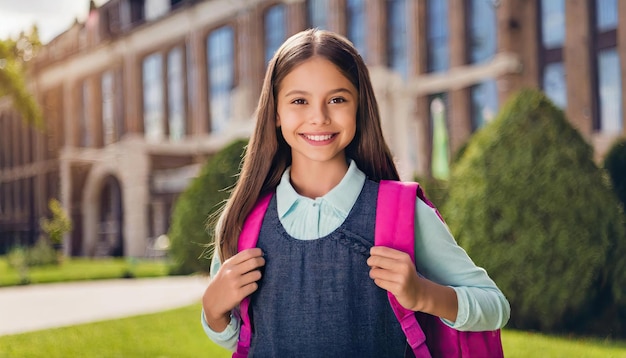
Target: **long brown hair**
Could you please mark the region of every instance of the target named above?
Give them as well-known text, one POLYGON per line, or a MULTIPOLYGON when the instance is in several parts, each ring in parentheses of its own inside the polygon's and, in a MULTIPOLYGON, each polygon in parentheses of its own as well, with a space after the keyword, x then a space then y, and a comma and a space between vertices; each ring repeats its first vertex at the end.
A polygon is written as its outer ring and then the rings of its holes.
POLYGON ((360 170, 364 172, 370 180, 379 181, 383 179, 398 180, 399 176, 388 147, 383 136, 378 107, 367 68, 361 57, 351 43, 340 35, 327 31, 315 29, 309 29, 296 34, 285 41, 269 63, 255 115, 256 119, 256 126, 245 152, 241 172, 230 198, 226 204, 216 227, 216 242, 219 246, 220 259, 222 262, 237 253, 238 238, 245 219, 261 195, 274 190, 279 183, 283 173, 291 163, 291 150, 276 125, 277 103, 277 95, 283 79, 298 65, 315 56, 322 57, 336 65, 342 73, 358 90, 358 105, 355 137, 346 148, 346 157, 354 160, 360 170))

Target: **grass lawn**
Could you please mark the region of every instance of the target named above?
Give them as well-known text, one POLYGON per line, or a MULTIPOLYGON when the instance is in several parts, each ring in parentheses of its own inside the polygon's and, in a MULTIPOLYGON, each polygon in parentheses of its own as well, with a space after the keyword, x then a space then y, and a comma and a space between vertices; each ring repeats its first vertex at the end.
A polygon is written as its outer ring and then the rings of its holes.
POLYGON ((213 344, 205 335, 200 325, 200 304, 160 313, 115 320, 93 323, 8 336, 0 336, 0 357, 47 357, 51 358, 84 357, 158 357, 162 358, 207 357, 229 357, 230 353, 213 344))
MULTIPOLYGON (((159 313, 116 320, 0 337, 0 357, 110 357, 210 357, 221 358, 230 357, 231 353, 216 346, 204 335, 199 322, 200 305, 196 304, 179 309, 159 313)), ((524 332, 505 330, 503 334, 503 343, 506 357, 588 357, 593 358, 626 357, 626 342, 620 342, 584 339, 571 339, 524 332)))
POLYGON ((543 334, 509 330, 504 330, 502 334, 502 338, 505 357, 509 358, 528 357, 556 358, 567 357, 604 358, 611 358, 626 357, 626 342, 622 341, 615 341, 585 338, 574 338, 550 336, 543 334))
MULTIPOLYGON (((130 273, 135 277, 155 277, 167 275, 168 271, 167 263, 164 261, 142 260, 136 260, 132 261, 124 258, 89 259, 79 258, 65 258, 63 262, 57 266, 32 267, 28 271, 28 277, 31 283, 46 283, 70 281, 120 278, 130 273)), ((5 257, 0 257, 0 287, 17 285, 20 281, 20 276, 18 272, 10 267, 5 257)))

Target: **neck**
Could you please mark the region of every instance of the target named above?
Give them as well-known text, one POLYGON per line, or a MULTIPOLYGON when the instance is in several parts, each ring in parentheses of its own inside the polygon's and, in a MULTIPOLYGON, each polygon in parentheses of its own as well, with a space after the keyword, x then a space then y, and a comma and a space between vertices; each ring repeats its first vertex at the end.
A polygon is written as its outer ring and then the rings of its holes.
POLYGON ((315 198, 323 196, 339 184, 345 175, 349 167, 344 157, 340 160, 336 160, 331 162, 309 162, 301 164, 296 162, 292 163, 290 175, 290 180, 293 187, 300 195, 311 198, 315 198))

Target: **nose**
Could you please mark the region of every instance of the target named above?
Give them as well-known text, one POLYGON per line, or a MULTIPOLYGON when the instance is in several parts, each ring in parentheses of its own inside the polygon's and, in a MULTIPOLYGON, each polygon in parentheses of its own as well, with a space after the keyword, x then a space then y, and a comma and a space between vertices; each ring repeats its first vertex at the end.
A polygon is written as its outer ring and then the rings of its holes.
POLYGON ((310 119, 310 123, 313 124, 325 124, 330 123, 330 115, 327 103, 323 103, 318 106, 314 106, 313 113, 311 113, 310 119))

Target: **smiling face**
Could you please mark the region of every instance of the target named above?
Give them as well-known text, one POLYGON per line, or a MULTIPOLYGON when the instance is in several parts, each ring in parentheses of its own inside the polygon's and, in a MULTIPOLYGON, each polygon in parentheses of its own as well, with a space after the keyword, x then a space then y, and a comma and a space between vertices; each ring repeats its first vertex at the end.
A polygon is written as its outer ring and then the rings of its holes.
POLYGON ((340 71, 332 62, 320 57, 313 57, 297 66, 288 74, 284 78, 280 85, 277 97, 277 126, 280 126, 283 137, 291 148, 292 156, 292 166, 297 167, 323 163, 346 165, 345 150, 356 134, 356 118, 358 103, 358 97, 356 88, 340 71))

